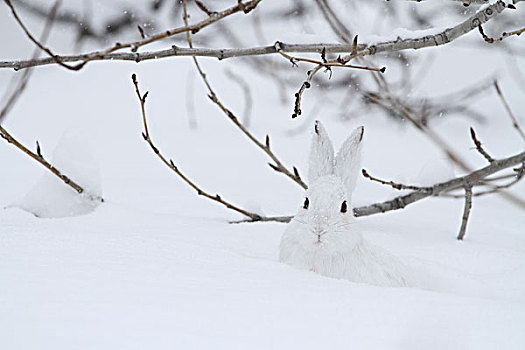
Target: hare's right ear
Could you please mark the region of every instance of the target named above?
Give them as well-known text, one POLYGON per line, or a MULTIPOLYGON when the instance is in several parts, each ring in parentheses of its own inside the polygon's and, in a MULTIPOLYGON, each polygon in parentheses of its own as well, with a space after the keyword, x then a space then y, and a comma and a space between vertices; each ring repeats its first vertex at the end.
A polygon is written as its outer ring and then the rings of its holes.
MULTIPOLYGON (((335 160, 335 174, 339 176, 343 182, 345 186, 349 196, 351 196, 354 189, 361 164, 361 154, 362 142, 364 134, 364 127, 362 126, 355 129, 341 147, 335 160)), ((350 198, 348 198, 349 202, 350 198)))
POLYGON ((334 173, 334 149, 326 131, 320 121, 315 121, 314 131, 309 158, 309 170, 308 174, 309 182, 312 183, 320 177, 334 173))

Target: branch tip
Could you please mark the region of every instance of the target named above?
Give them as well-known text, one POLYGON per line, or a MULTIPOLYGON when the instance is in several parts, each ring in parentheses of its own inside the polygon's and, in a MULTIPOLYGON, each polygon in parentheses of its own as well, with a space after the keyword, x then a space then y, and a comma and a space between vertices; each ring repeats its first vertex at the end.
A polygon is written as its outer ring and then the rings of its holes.
POLYGON ((36 148, 37 154, 42 160, 43 158, 41 151, 41 148, 39 143, 37 139, 36 144, 36 148))

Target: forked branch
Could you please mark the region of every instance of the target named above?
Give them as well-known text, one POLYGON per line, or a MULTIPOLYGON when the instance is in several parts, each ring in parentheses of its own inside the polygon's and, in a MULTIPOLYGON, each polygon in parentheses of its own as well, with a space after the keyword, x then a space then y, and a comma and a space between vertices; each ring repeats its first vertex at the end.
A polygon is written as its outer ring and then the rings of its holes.
MULTIPOLYGON (((336 60, 326 60, 326 48, 321 49, 321 59, 322 61, 299 57, 288 55, 282 49, 282 43, 278 41, 274 45, 276 50, 279 54, 290 62, 293 66, 297 66, 297 62, 303 62, 315 64, 315 67, 307 72, 307 79, 302 84, 299 90, 295 95, 294 111, 291 118, 295 118, 302 114, 301 103, 302 96, 305 90, 311 87, 311 83, 314 76, 321 68, 325 68, 325 70, 330 72, 330 78, 332 73, 332 67, 357 69, 383 73, 386 71, 386 67, 377 68, 347 64, 349 60, 343 60, 340 55, 336 60)), ((357 52, 357 35, 352 46, 352 52, 357 52)))
POLYGON ((525 161, 525 151, 510 157, 498 160, 494 160, 491 164, 462 177, 458 177, 448 181, 431 186, 429 191, 414 191, 405 195, 397 197, 391 200, 362 207, 354 208, 354 215, 357 217, 371 215, 404 208, 408 205, 430 196, 437 196, 443 193, 460 188, 464 188, 467 183, 471 183, 473 187, 479 185, 489 176, 495 173, 521 163, 525 161))

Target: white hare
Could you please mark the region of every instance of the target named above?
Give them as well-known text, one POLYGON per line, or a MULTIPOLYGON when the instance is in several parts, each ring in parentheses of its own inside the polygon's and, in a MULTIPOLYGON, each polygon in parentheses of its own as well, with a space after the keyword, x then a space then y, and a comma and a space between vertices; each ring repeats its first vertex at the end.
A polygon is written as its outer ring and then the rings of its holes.
POLYGON ((352 223, 351 197, 360 167, 361 152, 364 127, 359 127, 352 132, 335 157, 332 144, 322 124, 316 120, 309 160, 309 186, 303 203, 299 211, 288 225, 282 237, 280 245, 280 261, 299 268, 310 270, 329 277, 346 279, 351 281, 386 286, 404 286, 408 284, 404 267, 397 259, 381 249, 367 242, 352 223))

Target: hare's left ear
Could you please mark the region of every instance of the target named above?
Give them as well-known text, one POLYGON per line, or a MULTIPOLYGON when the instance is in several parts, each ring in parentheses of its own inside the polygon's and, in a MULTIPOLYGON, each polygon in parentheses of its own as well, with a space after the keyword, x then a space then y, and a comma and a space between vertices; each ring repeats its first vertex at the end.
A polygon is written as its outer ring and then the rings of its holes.
MULTIPOLYGON (((341 147, 335 159, 335 174, 341 178, 349 196, 352 195, 360 168, 361 164, 361 154, 362 142, 364 134, 364 127, 362 126, 355 129, 341 147)), ((351 197, 346 199, 350 201, 351 197)))

